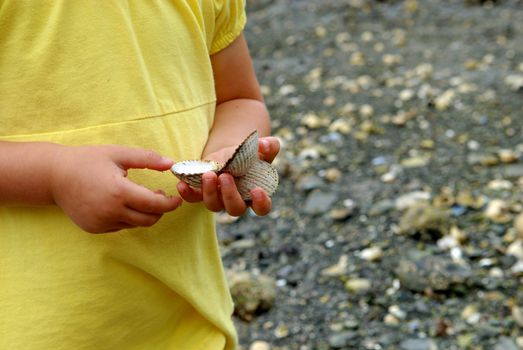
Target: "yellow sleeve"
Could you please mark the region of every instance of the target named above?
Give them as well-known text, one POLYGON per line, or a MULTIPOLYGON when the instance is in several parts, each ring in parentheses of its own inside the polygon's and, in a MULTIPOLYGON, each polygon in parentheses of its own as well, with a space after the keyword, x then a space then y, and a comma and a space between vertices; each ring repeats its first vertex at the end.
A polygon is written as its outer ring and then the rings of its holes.
POLYGON ((242 32, 246 22, 246 17, 244 0, 215 0, 214 3, 215 24, 210 53, 211 55, 220 51, 233 42, 242 32))

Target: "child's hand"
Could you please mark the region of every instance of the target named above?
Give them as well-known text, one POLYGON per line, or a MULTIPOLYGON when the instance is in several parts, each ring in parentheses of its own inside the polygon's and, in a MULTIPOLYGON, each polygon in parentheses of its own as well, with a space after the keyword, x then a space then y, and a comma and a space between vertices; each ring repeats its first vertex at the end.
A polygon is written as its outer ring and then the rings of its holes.
MULTIPOLYGON (((188 202, 198 202, 203 201, 206 207, 213 212, 218 212, 225 209, 231 215, 236 216, 240 216, 247 210, 248 206, 241 197, 235 185, 233 177, 229 174, 222 174, 218 177, 214 172, 209 172, 203 175, 201 189, 192 188, 183 181, 178 183, 177 188, 182 198, 188 202)), ((268 214, 271 209, 271 199, 262 188, 256 188, 251 191, 252 200, 251 205, 253 210, 257 215, 262 216, 268 214)), ((259 152, 260 158, 271 163, 278 153, 280 148, 279 141, 274 137, 264 137, 259 139, 259 152)), ((222 163, 231 155, 235 148, 231 149, 225 149, 206 156, 205 159, 214 160, 222 163)))
POLYGON ((87 146, 83 147, 63 147, 55 159, 54 169, 52 175, 52 192, 55 203, 83 230, 93 233, 105 233, 138 226, 150 226, 156 223, 161 217, 163 213, 176 209, 182 202, 179 197, 168 197, 160 191, 154 192, 127 179, 127 170, 131 168, 145 168, 161 171, 168 170, 173 162, 160 156, 154 152, 141 149, 116 146, 87 146))

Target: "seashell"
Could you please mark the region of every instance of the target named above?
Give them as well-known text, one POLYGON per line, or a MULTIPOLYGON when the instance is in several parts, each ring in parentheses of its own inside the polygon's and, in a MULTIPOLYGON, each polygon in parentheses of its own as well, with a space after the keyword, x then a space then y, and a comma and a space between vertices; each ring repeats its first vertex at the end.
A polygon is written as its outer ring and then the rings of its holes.
POLYGON ((188 160, 175 163, 171 168, 172 173, 178 178, 193 187, 197 188, 201 187, 201 179, 203 174, 210 171, 214 171, 218 175, 225 173, 231 174, 234 178, 238 191, 243 199, 247 201, 251 200, 250 192, 254 187, 259 187, 265 190, 269 196, 274 193, 278 185, 278 174, 276 169, 269 163, 259 159, 258 154, 258 136, 257 131, 254 131, 239 145, 231 157, 223 167, 218 163, 213 161, 192 160, 188 160))
POLYGON ((245 175, 250 168, 258 159, 258 136, 257 131, 254 131, 239 145, 229 160, 227 161, 222 170, 222 172, 226 172, 229 173, 235 177, 245 175))
POLYGON ((260 187, 266 191, 269 196, 274 193, 278 185, 278 174, 275 168, 268 163, 259 159, 251 166, 251 167, 246 174, 235 179, 238 191, 244 200, 250 200, 251 198, 250 191, 256 187, 260 187))
POLYGON ((176 162, 171 168, 171 170, 175 176, 176 176, 181 180, 194 187, 201 187, 202 175, 207 172, 212 171, 218 171, 222 166, 218 163, 213 161, 193 160, 185 160, 187 161, 176 162))

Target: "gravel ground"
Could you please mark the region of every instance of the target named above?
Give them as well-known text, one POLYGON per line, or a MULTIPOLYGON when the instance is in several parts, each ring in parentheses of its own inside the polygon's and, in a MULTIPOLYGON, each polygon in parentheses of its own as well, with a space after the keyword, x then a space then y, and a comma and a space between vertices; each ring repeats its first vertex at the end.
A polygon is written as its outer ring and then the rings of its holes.
POLYGON ((275 163, 280 175, 280 186, 273 199, 274 210, 269 217, 257 218, 250 215, 237 219, 219 215, 219 238, 237 309, 235 320, 243 349, 402 349, 411 350, 454 349, 523 349, 523 62, 523 2, 516 0, 495 1, 433 0, 378 1, 364 0, 249 0, 248 5, 249 22, 246 33, 265 98, 272 115, 274 134, 280 138, 283 148, 275 163))

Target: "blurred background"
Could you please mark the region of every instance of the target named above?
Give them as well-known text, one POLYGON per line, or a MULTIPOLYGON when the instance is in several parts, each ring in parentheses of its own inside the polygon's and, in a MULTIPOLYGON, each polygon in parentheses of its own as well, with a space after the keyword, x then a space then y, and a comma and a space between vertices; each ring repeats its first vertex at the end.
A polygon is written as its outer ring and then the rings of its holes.
POLYGON ((438 349, 523 349, 523 1, 421 0, 247 0, 248 21, 246 34, 265 99, 272 116, 273 132, 282 142, 282 150, 275 163, 280 175, 280 186, 273 199, 273 212, 263 219, 248 215, 239 219, 219 214, 218 236, 236 308, 235 320, 242 350, 377 349, 429 350, 438 349))

